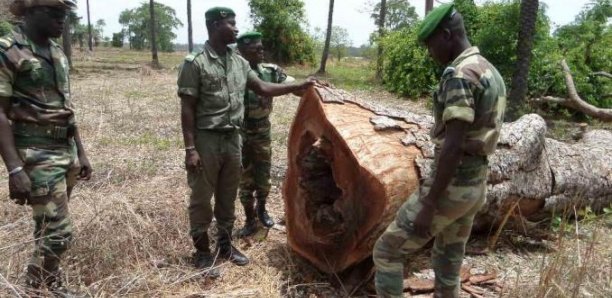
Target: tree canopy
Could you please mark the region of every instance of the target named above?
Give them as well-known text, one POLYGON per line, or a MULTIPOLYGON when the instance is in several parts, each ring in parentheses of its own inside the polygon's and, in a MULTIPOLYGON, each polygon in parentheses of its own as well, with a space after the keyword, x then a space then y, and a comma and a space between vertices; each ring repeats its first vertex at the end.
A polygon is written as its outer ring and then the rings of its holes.
MULTIPOLYGON (((415 24, 419 19, 414 6, 411 5, 408 0, 388 0, 386 4, 386 13, 385 28, 389 31, 395 31, 409 27, 415 24)), ((381 2, 377 2, 373 7, 371 11, 371 17, 374 21, 375 25, 378 26, 380 16, 381 2)))
MULTIPOLYGON (((138 8, 125 10, 120 13, 119 22, 124 28, 124 33, 130 44, 131 48, 138 50, 148 49, 151 45, 150 38, 150 18, 149 3, 142 3, 138 8)), ((156 34, 159 50, 165 52, 170 52, 174 51, 174 39, 177 37, 173 30, 183 26, 183 24, 176 15, 176 11, 172 8, 163 4, 155 2, 154 6, 156 19, 156 34)))

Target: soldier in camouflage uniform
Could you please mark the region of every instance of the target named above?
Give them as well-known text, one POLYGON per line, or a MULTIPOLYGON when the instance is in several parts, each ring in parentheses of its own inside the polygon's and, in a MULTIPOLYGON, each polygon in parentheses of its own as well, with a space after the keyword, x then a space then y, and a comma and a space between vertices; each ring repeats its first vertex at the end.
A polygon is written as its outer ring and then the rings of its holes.
MULTIPOLYGON (((249 236, 257 231, 256 214, 264 226, 268 228, 274 225, 272 218, 268 215, 265 205, 271 186, 270 180, 271 160, 271 125, 269 117, 272 111, 273 97, 260 96, 248 89, 245 95, 245 114, 243 130, 244 137, 242 163, 244 168, 240 188, 240 200, 245 210, 246 222, 239 234, 242 237, 249 236), (257 202, 257 207, 255 212, 254 204, 255 198, 257 202)), ((264 55, 264 48, 261 40, 263 36, 258 32, 249 32, 238 37, 237 42, 240 53, 249 63, 252 69, 262 81, 274 83, 286 83, 293 82, 294 78, 287 76, 277 64, 263 63, 264 55)))
POLYGON ((190 232, 195 247, 194 264, 198 269, 206 269, 209 277, 219 276, 218 268, 214 267, 215 257, 211 255, 207 231, 214 215, 217 221, 217 252, 219 257, 227 259, 238 265, 247 265, 248 259, 231 244, 231 235, 235 218, 234 212, 235 202, 241 174, 241 158, 242 142, 240 132, 243 123, 244 111, 244 95, 247 87, 259 95, 268 96, 277 96, 304 89, 314 85, 312 81, 290 84, 273 84, 262 81, 252 69, 247 61, 241 57, 228 45, 235 42, 237 34, 235 14, 231 9, 223 7, 215 7, 208 10, 205 15, 209 39, 205 44, 203 51, 188 55, 181 67, 178 79, 178 94, 181 98, 181 119, 186 153, 185 162, 188 173, 188 182, 192 191, 189 204, 190 232), (213 194, 215 199, 214 212, 211 201, 213 194))
POLYGON ((10 198, 19 204, 29 204, 33 210, 35 246, 27 271, 27 283, 34 290, 45 286, 55 294, 62 296, 68 292, 63 285, 59 267, 60 260, 72 240, 72 225, 68 211, 68 202, 72 188, 77 179, 90 179, 92 170, 80 140, 70 96, 69 71, 68 61, 60 47, 50 39, 61 36, 68 12, 76 7, 74 2, 67 0, 41 0, 35 1, 15 0, 10 7, 13 14, 24 18, 24 24, 14 28, 13 32, 0 39, 0 152, 9 173, 9 184, 10 198))
POLYGON ((408 255, 419 249, 435 237, 432 253, 432 261, 435 274, 435 297, 459 297, 460 280, 459 273, 474 217, 486 200, 487 156, 493 153, 498 139, 506 104, 506 90, 503 80, 497 70, 467 40, 461 15, 455 11, 452 4, 442 5, 428 14, 420 29, 419 40, 425 43, 433 59, 440 64, 448 66, 443 73, 439 87, 433 98, 435 125, 430 133, 436 146, 436 154, 431 177, 425 179, 419 190, 412 194, 399 210, 395 219, 375 244, 373 256, 376 267, 375 281, 377 294, 383 297, 402 297, 404 263, 408 255))

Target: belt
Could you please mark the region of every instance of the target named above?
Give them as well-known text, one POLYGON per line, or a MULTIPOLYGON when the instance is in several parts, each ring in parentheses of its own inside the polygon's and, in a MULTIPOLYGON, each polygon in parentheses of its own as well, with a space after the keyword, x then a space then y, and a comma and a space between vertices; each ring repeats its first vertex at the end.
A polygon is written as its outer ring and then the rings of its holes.
POLYGON ((39 125, 38 124, 21 122, 14 122, 12 125, 13 134, 17 136, 26 137, 31 137, 48 138, 58 140, 66 140, 74 135, 74 127, 72 126, 39 125))
POLYGON ((271 126, 269 119, 269 118, 265 117, 267 118, 255 119, 247 119, 244 121, 244 125, 246 129, 255 129, 266 128, 271 126))

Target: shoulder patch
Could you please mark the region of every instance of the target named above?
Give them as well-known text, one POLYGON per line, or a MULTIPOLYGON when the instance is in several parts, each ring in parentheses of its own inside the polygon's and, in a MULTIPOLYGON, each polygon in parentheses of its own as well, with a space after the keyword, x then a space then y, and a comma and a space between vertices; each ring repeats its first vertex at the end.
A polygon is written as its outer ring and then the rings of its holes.
POLYGON ((201 53, 197 53, 195 52, 190 54, 185 57, 185 61, 189 62, 193 62, 201 53))
POLYGON ((5 50, 11 47, 14 43, 14 39, 5 36, 0 38, 0 48, 5 49, 5 50))

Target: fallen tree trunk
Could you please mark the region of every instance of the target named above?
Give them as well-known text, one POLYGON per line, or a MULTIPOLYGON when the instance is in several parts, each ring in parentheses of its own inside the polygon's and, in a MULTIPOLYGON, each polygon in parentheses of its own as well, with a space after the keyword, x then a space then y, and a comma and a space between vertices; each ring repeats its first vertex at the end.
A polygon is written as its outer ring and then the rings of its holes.
MULTIPOLYGON (((290 132, 288 143, 289 162, 283 189, 289 246, 324 272, 333 273, 342 271, 368 257, 376 240, 391 221, 400 206, 418 186, 421 179, 429 175, 434 149, 428 134, 434 118, 403 111, 390 110, 364 103, 343 91, 322 86, 308 91, 302 100, 290 132)), ((477 217, 475 229, 488 229, 501 219, 507 210, 518 201, 517 213, 527 218, 540 217, 576 204, 590 205, 596 208, 608 206, 612 200, 612 134, 607 131, 588 132, 581 143, 567 144, 543 137, 546 131, 545 121, 539 116, 532 114, 504 126, 500 137, 498 150, 490 159, 488 203, 477 217)))

